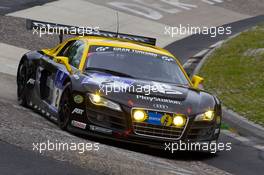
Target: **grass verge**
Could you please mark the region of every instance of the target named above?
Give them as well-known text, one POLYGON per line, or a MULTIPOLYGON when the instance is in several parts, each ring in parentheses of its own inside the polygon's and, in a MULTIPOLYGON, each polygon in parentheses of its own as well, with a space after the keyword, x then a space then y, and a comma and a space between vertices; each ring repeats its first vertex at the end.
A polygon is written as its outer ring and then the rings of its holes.
POLYGON ((220 48, 215 51, 208 59, 202 67, 199 74, 206 79, 204 84, 205 89, 217 95, 221 100, 225 106, 254 122, 264 126, 264 25, 261 25, 243 33, 227 42, 220 48))

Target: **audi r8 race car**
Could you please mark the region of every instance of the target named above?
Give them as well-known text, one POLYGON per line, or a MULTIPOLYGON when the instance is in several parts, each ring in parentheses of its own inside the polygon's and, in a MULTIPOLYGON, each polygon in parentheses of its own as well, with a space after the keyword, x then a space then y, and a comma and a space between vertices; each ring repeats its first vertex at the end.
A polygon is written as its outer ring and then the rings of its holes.
MULTIPOLYGON (((202 78, 194 75, 191 81, 177 59, 168 51, 155 46, 155 39, 146 37, 102 31, 92 33, 67 39, 54 48, 27 52, 21 59, 18 67, 17 78, 17 94, 19 103, 36 110, 52 120, 56 121, 61 129, 81 133, 120 140, 152 146, 157 145, 162 145, 166 142, 189 141, 200 142, 217 140, 220 132, 221 116, 221 105, 219 99, 199 88, 202 78)), ((28 28, 35 30, 60 26, 68 29, 70 26, 61 25, 36 21, 28 21, 28 28)))

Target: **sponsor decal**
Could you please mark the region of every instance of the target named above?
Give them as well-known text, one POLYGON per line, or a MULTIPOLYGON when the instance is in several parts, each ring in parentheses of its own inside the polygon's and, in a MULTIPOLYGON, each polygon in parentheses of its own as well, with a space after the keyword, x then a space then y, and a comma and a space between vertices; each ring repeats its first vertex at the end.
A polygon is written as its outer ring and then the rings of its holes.
POLYGON ((73 124, 71 125, 79 128, 84 129, 86 128, 86 124, 78 121, 72 120, 71 124, 73 124))
POLYGON ((165 61, 171 62, 176 61, 172 58, 167 56, 162 56, 161 59, 165 61))
POLYGON ((96 48, 96 52, 104 52, 108 50, 109 48, 110 47, 105 47, 101 46, 103 47, 98 47, 96 48))
POLYGON ((170 126, 172 123, 172 117, 168 114, 164 114, 161 118, 161 124, 164 126, 170 126))
POLYGON ((31 78, 27 81, 27 84, 34 85, 35 84, 35 80, 31 78))
POLYGON ((83 109, 75 108, 72 112, 72 114, 77 114, 82 115, 84 111, 83 109))
POLYGON ((139 50, 127 48, 117 47, 98 46, 92 46, 89 51, 90 53, 97 52, 106 52, 123 53, 136 54, 140 55, 149 56, 160 59, 164 61, 170 62, 174 62, 176 63, 175 59, 171 57, 165 55, 161 55, 156 53, 150 52, 139 50))
POLYGON ((80 95, 75 95, 73 98, 75 103, 80 104, 84 101, 84 97, 80 95))
POLYGON ((112 130, 101 127, 96 126, 92 125, 90 125, 90 130, 104 133, 111 134, 112 132, 112 130))
POLYGON ((156 125, 160 125, 161 123, 160 118, 161 120, 162 114, 154 112, 148 112, 148 118, 147 122, 150 124, 156 125))
POLYGON ((62 92, 62 90, 56 87, 53 89, 53 94, 52 98, 53 96, 52 103, 52 107, 53 105, 56 109, 57 110, 59 106, 60 99, 62 92))
POLYGON ((151 102, 160 102, 172 104, 176 104, 181 105, 182 103, 180 101, 168 99, 156 97, 145 96, 141 95, 137 95, 136 97, 137 99, 151 102))
POLYGON ((58 70, 55 77, 55 86, 60 89, 63 89, 63 84, 67 76, 67 74, 60 70, 58 70))
POLYGON ((138 50, 126 48, 123 48, 113 47, 113 51, 119 52, 123 52, 132 53, 143 55, 155 57, 159 57, 159 55, 155 53, 149 52, 138 50))

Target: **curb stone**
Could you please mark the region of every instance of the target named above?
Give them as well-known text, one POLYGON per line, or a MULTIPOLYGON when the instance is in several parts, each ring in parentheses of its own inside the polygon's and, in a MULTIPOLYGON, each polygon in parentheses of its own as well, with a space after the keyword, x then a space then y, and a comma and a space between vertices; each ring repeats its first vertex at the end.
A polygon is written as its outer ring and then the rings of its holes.
MULTIPOLYGON (((247 136, 252 136, 252 135, 257 138, 264 140, 264 127, 251 121, 228 108, 224 106, 223 107, 223 120, 227 123, 232 127, 236 128, 239 134, 247 136)), ((240 32, 236 34, 229 37, 225 40, 219 41, 208 48, 203 50, 192 57, 189 59, 193 60, 194 59, 198 61, 192 61, 193 65, 187 62, 185 64, 186 71, 192 76, 198 73, 203 65, 209 57, 213 54, 215 50, 219 48, 224 44, 230 40, 236 37, 242 33, 243 32, 240 32)), ((246 30, 247 31, 251 29, 246 30)))

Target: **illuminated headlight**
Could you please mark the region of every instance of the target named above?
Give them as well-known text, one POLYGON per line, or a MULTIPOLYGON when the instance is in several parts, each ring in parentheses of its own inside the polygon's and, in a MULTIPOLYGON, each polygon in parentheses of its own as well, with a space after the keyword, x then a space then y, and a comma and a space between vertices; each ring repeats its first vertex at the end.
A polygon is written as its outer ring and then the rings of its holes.
POLYGON ((133 113, 133 119, 137 121, 138 122, 142 122, 147 119, 147 115, 145 111, 141 110, 135 110, 133 113))
POLYGON ((186 121, 186 117, 182 115, 174 115, 173 120, 173 124, 177 127, 183 127, 185 125, 186 121))
POLYGON ((212 121, 214 118, 214 114, 215 116, 214 112, 215 111, 209 110, 204 113, 200 114, 196 116, 195 121, 212 121))
POLYGON ((114 110, 121 111, 121 109, 120 105, 116 103, 102 97, 98 94, 89 94, 89 98, 91 102, 95 105, 100 106, 104 106, 114 110))
POLYGON ((90 94, 90 99, 93 103, 97 104, 101 102, 102 100, 101 96, 98 94, 90 94))

